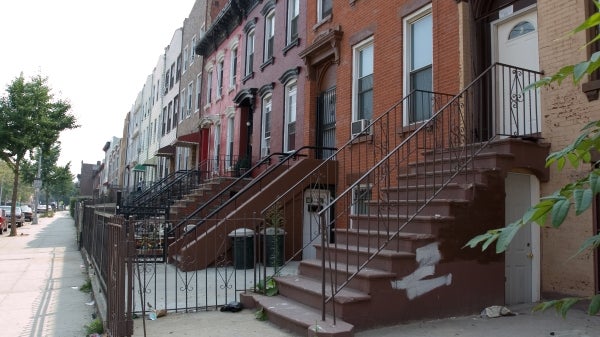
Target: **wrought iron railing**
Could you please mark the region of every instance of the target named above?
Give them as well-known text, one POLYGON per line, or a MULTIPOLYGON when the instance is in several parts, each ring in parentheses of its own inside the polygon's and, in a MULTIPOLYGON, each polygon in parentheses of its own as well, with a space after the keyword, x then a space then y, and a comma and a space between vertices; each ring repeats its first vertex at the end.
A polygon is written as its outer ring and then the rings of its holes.
MULTIPOLYGON (((459 177, 465 182, 473 182, 477 177, 474 159, 493 141, 501 137, 537 138, 540 134, 540 103, 538 90, 522 91, 526 87, 539 79, 541 73, 503 64, 493 64, 457 95, 452 95, 416 90, 357 132, 326 161, 338 161, 340 168, 336 186, 324 186, 322 181, 331 181, 331 178, 311 173, 261 211, 263 218, 274 205, 297 205, 291 199, 308 197, 297 194, 296 186, 307 185, 326 191, 325 195, 332 195, 331 200, 323 200, 308 220, 298 224, 296 219, 288 219, 287 230, 295 233, 294 227, 303 226, 315 229, 300 247, 294 247, 294 253, 287 261, 310 253, 311 245, 319 239, 322 250, 322 316, 325 320, 326 308, 329 304, 335 318, 335 297, 359 272, 397 237, 450 182, 459 177), (366 229, 366 242, 376 242, 375 248, 367 245, 366 259, 362 254, 353 254, 359 247, 336 244, 334 227, 366 229), (423 121, 410 125, 403 125, 408 116, 423 116, 423 121), (335 254, 351 260, 354 255, 357 260, 338 265, 335 254), (341 280, 339 274, 332 271, 346 268, 345 277, 341 280), (395 194, 393 198, 387 195, 393 189, 395 194), (325 274, 326 266, 330 269, 331 274, 325 274), (418 113, 412 109, 425 109, 418 113), (327 254, 333 250, 338 253, 327 254)), ((295 210, 283 210, 287 213, 295 210)))

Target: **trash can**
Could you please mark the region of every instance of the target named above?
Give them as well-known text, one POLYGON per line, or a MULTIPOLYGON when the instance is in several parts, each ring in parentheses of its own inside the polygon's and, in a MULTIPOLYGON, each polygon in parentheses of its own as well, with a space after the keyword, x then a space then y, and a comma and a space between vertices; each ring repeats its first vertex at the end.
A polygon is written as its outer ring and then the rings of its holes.
POLYGON ((267 267, 279 267, 283 266, 284 260, 284 242, 286 233, 283 229, 279 228, 268 227, 259 233, 263 236, 264 242, 264 246, 266 257, 266 261, 265 263, 267 267))
POLYGON ((235 269, 249 269, 254 267, 254 236, 255 234, 253 230, 246 228, 240 228, 229 233, 228 236, 232 238, 232 246, 234 266, 235 269))

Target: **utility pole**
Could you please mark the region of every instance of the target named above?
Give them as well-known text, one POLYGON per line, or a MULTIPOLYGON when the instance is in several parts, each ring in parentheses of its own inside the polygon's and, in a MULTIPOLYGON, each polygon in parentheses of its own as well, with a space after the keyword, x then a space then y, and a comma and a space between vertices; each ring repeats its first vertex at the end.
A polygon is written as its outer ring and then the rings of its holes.
POLYGON ((38 169, 33 185, 35 189, 34 202, 33 212, 32 225, 37 224, 38 224, 38 214, 37 210, 39 202, 38 200, 39 198, 40 189, 42 185, 41 174, 41 172, 42 152, 40 147, 38 150, 38 169))

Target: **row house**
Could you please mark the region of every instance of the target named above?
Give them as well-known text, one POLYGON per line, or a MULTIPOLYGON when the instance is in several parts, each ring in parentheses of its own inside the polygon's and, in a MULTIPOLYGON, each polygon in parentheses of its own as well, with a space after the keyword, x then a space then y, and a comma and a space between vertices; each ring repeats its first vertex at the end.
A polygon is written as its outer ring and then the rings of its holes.
MULTIPOLYGON (((599 292, 598 252, 587 252, 567 261, 586 237, 598 231, 597 210, 567 220, 561 229, 526 225, 503 255, 462 248, 469 239, 488 230, 510 224, 543 196, 592 169, 581 167, 560 172, 544 166, 546 155, 567 145, 583 125, 599 118, 597 77, 593 76, 579 88, 563 84, 560 88, 522 91, 524 87, 567 64, 580 61, 595 52, 594 45, 578 50, 590 38, 581 33, 573 40, 557 42, 553 39, 576 26, 595 10, 592 1, 573 2, 522 0, 429 0, 376 1, 232 0, 224 2, 197 0, 183 27, 177 30, 146 84, 149 89, 128 113, 130 145, 147 146, 147 156, 127 158, 130 169, 154 167, 157 179, 180 170, 200 170, 209 176, 232 176, 239 169, 275 156, 280 160, 268 162, 273 167, 297 155, 301 160, 267 178, 253 172, 252 196, 230 191, 229 198, 247 198, 210 220, 212 230, 195 231, 199 225, 172 218, 173 226, 184 226, 169 248, 170 261, 183 271, 208 268, 227 253, 217 249, 231 249, 227 233, 239 226, 254 226, 254 221, 236 221, 251 211, 264 217, 275 204, 282 208, 285 230, 285 258, 299 263, 297 276, 274 275, 280 294, 278 303, 306 312, 305 319, 290 316, 270 299, 253 293, 240 296, 245 305, 260 307, 290 329, 303 334, 315 324, 345 336, 362 329, 409 320, 475 313, 490 305, 535 302, 554 292, 586 296, 599 292), (319 320, 338 312, 338 324, 319 320), (320 273, 327 257, 327 273, 320 273)), ((207 200, 203 199, 190 206, 199 215, 207 200)))
POLYGON ((181 121, 177 127, 176 136, 177 158, 178 170, 196 170, 200 161, 200 144, 207 141, 202 141, 199 130, 201 111, 200 107, 202 100, 200 94, 202 86, 203 63, 203 59, 195 53, 195 46, 202 37, 210 18, 207 14, 207 7, 216 7, 209 1, 196 1, 193 6, 188 17, 183 21, 182 52, 182 70, 180 90, 180 115, 181 121))

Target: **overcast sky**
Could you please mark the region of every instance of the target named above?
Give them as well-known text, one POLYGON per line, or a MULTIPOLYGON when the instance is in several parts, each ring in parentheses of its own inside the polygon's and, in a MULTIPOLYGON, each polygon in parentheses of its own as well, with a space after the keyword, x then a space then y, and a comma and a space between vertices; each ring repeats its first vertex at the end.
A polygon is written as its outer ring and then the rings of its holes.
POLYGON ((63 132, 60 139, 62 152, 59 162, 61 166, 71 161, 71 171, 75 174, 80 172, 82 162, 93 163, 104 158, 103 145, 114 136, 121 138, 125 117, 165 48, 170 42, 175 30, 183 25, 184 20, 189 14, 196 0, 109 0, 101 1, 79 0, 1 0, 0 8, 0 95, 5 96, 7 86, 22 72, 27 79, 38 74, 47 77, 55 97, 69 100, 72 106, 71 112, 77 119, 80 128, 63 132))

